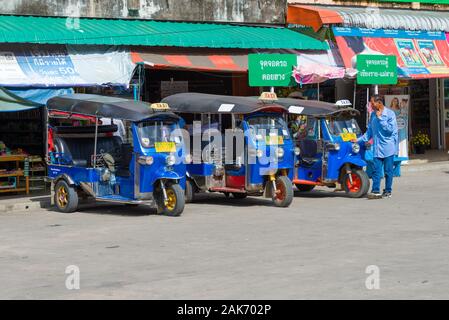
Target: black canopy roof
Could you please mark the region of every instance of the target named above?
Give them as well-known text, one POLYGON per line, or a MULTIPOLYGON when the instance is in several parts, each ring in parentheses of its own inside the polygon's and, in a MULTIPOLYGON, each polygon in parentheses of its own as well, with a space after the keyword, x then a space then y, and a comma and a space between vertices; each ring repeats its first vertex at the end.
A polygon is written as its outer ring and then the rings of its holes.
POLYGON ((360 114, 358 110, 349 107, 341 108, 331 103, 313 100, 306 100, 287 98, 280 98, 275 102, 289 109, 289 112, 294 113, 319 117, 330 116, 335 116, 339 114, 346 114, 349 116, 356 116, 360 114))
POLYGON ((260 111, 277 109, 281 112, 287 112, 287 108, 275 103, 265 103, 254 97, 229 96, 198 93, 179 93, 167 97, 162 100, 163 103, 168 103, 174 112, 185 113, 223 113, 246 114, 260 111))
POLYGON ((114 97, 86 94, 72 94, 59 96, 49 99, 47 103, 48 110, 52 110, 73 113, 100 117, 129 120, 134 121, 141 121, 153 117, 162 113, 170 117, 178 119, 179 117, 170 112, 162 112, 153 110, 148 103, 144 102, 114 97))

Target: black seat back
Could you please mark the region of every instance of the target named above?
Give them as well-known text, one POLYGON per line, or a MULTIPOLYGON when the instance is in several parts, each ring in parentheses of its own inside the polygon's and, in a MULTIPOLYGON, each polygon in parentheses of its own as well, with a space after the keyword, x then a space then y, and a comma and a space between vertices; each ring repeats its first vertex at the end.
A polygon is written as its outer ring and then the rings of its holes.
POLYGON ((131 161, 132 160, 133 150, 133 146, 129 143, 124 143, 122 144, 121 145, 121 153, 120 166, 125 169, 128 169, 131 161))
MULTIPOLYGON (((91 158, 94 153, 94 139, 89 138, 55 137, 55 144, 56 152, 64 154, 64 159, 67 160, 71 159, 71 163, 66 164, 72 164, 76 166, 91 167, 91 158)), ((97 154, 104 153, 110 153, 114 158, 114 154, 120 154, 122 141, 120 137, 116 136, 109 137, 99 137, 97 141, 97 154)))
POLYGON ((315 158, 317 154, 318 150, 318 148, 317 141, 313 140, 305 139, 303 139, 299 141, 299 146, 302 158, 315 158))
POLYGON ((118 158, 117 156, 116 169, 117 167, 116 174, 117 176, 126 177, 130 177, 130 173, 129 169, 131 162, 133 154, 133 146, 129 143, 123 143, 121 146, 120 156, 118 158))

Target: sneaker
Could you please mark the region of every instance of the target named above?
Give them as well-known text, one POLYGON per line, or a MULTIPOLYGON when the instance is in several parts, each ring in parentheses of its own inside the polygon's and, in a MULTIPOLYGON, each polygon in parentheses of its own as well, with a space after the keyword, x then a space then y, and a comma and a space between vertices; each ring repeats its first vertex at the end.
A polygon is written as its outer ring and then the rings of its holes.
POLYGON ((378 193, 370 193, 367 195, 368 199, 382 199, 382 194, 378 193))
POLYGON ((384 191, 382 195, 383 198, 391 198, 392 197, 392 193, 390 192, 386 192, 384 191))

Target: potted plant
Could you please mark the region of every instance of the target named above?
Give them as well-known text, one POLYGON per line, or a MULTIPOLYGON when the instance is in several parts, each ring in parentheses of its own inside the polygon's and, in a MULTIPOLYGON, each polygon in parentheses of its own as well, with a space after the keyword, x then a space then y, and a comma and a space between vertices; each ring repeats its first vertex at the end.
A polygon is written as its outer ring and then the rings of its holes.
POLYGON ((430 146, 430 139, 428 135, 427 134, 420 131, 412 138, 412 140, 411 141, 414 148, 415 153, 418 154, 424 154, 426 149, 426 148, 430 146))

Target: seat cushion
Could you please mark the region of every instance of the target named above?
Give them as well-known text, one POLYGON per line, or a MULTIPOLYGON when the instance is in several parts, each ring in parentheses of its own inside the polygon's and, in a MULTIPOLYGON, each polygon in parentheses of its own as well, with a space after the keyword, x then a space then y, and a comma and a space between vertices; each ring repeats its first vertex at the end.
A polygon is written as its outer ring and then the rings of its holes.
POLYGON ((314 165, 315 163, 319 162, 320 159, 314 158, 301 158, 300 160, 300 164, 303 166, 309 167, 314 165))

